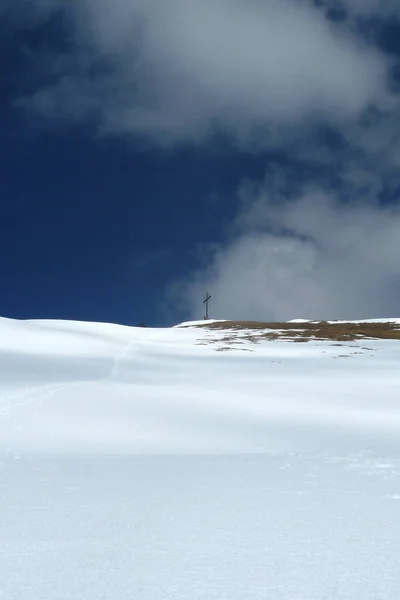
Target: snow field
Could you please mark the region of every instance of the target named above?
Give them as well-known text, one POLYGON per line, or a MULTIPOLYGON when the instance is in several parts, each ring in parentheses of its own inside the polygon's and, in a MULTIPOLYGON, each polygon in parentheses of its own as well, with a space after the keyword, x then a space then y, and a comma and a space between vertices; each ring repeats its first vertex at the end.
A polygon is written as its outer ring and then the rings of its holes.
POLYGON ((399 341, 363 340, 339 346, 326 342, 242 342, 227 352, 222 333, 195 328, 149 329, 103 324, 48 321, 22 322, 0 319, 0 598, 7 600, 170 600, 382 600, 400 599, 400 430, 399 341))

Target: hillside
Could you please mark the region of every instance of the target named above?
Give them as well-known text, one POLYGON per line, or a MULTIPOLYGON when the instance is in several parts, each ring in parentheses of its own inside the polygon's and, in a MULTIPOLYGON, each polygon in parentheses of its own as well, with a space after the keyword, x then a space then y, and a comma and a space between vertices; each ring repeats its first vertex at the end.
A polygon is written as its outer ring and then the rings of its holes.
POLYGON ((0 324, 0 415, 0 445, 7 448, 69 452, 78 450, 130 452, 260 452, 320 449, 311 436, 295 426, 298 418, 309 427, 340 437, 340 444, 358 447, 360 434, 369 435, 370 422, 375 424, 374 436, 381 432, 385 445, 395 439, 399 422, 397 362, 400 356, 397 323, 337 324, 288 323, 284 324, 238 323, 221 322, 193 324, 171 329, 146 329, 104 324, 52 322, 21 322, 2 320, 0 324))
POLYGON ((0 597, 22 600, 68 599, 142 599, 317 600, 397 600, 400 596, 400 570, 398 565, 400 477, 400 320, 321 323, 303 321, 272 323, 214 321, 186 323, 171 329, 132 328, 109 324, 53 321, 17 321, 0 318, 0 467, 2 475, 0 553, 7 558, 0 567, 0 597))

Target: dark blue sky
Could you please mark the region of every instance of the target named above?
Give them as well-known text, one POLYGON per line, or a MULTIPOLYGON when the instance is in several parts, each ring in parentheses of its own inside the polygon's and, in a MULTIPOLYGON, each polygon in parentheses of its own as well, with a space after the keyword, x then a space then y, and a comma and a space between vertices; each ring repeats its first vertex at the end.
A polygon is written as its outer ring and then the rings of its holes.
POLYGON ((190 268, 196 256, 196 243, 218 240, 224 220, 234 208, 231 198, 243 172, 259 176, 263 165, 240 156, 209 156, 189 149, 165 153, 140 149, 133 141, 94 139, 78 132, 57 134, 38 134, 27 137, 15 128, 1 138, 1 165, 2 209, 0 228, 1 265, 0 270, 0 305, 1 315, 22 318, 62 318, 100 320, 134 323, 140 321, 161 324, 169 318, 163 304, 164 286, 190 268), (212 194, 221 190, 223 194, 217 200, 212 194))
MULTIPOLYGON (((241 152, 214 147, 196 150, 190 147, 160 151, 147 149, 133 139, 99 138, 78 130, 46 133, 24 129, 26 123, 15 118, 15 112, 4 106, 5 129, 1 138, 1 164, 2 211, 0 225, 0 313, 4 316, 19 318, 58 318, 111 321, 133 324, 140 321, 153 324, 164 324, 174 320, 173 306, 165 304, 164 296, 168 283, 185 274, 202 259, 197 245, 221 240, 225 224, 235 212, 235 191, 243 175, 253 178, 263 177, 266 157, 253 157, 241 152)), ((203 312, 199 298, 199 316, 203 312)))
MULTIPOLYGON (((212 138, 206 144, 186 142, 159 149, 134 135, 98 135, 95 124, 88 122, 51 123, 45 127, 15 104, 16 100, 48 81, 45 56, 68 53, 69 40, 67 27, 61 15, 38 23, 27 23, 17 27, 7 16, 0 20, 1 81, 0 100, 1 133, 0 142, 1 207, 0 230, 0 315, 15 318, 52 318, 108 321, 131 324, 143 321, 152 325, 168 324, 183 316, 165 301, 168 284, 189 274, 201 261, 201 245, 224 240, 226 229, 237 212, 236 190, 243 178, 262 180, 269 166, 294 165, 299 179, 310 164, 292 160, 289 147, 276 152, 250 152, 229 142, 227 138, 212 138)), ((388 52, 399 53, 398 29, 392 24, 384 34, 379 27, 379 43, 388 52)), ((316 178, 322 166, 314 168, 316 178)), ((201 297, 198 316, 202 315, 201 297)))

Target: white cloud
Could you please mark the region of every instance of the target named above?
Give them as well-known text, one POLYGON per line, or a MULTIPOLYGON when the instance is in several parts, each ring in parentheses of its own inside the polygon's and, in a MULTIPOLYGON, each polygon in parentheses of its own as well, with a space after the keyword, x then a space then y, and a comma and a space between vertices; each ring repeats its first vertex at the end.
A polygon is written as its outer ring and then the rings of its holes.
POLYGON ((241 319, 282 320, 299 317, 318 319, 350 318, 398 316, 400 308, 400 209, 394 206, 384 208, 372 203, 364 204, 361 197, 346 205, 321 187, 306 190, 296 198, 288 200, 267 185, 250 197, 246 194, 245 210, 239 217, 235 234, 230 242, 214 250, 208 266, 177 287, 183 308, 193 319, 201 315, 201 299, 205 289, 213 291, 212 316, 216 318, 241 319))
MULTIPOLYGON (((294 0, 131 0, 82 0, 67 4, 74 17, 73 37, 76 56, 66 72, 60 71, 58 79, 25 100, 25 105, 53 118, 71 118, 70 103, 77 107, 72 113, 82 118, 91 114, 94 98, 103 129, 107 131, 145 135, 158 142, 199 141, 218 128, 241 141, 261 128, 270 131, 282 127, 300 126, 309 121, 321 120, 337 123, 357 118, 370 104, 383 102, 387 95, 386 83, 387 61, 376 49, 366 46, 346 28, 326 20, 322 12, 306 2, 300 3, 294 0), (99 67, 94 77, 92 65, 99 67)), ((49 6, 59 6, 62 1, 46 0, 49 6)), ((39 5, 43 11, 46 5, 40 0, 39 5)))

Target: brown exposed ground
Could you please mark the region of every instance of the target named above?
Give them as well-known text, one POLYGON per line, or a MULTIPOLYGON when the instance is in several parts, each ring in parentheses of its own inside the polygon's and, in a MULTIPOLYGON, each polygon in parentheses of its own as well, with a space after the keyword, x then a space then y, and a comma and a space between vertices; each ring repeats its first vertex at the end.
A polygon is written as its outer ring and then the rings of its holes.
POLYGON ((218 340, 224 342, 231 342, 239 337, 242 341, 246 340, 256 342, 263 339, 274 340, 280 339, 289 341, 306 342, 310 340, 323 340, 339 342, 359 341, 363 339, 375 339, 400 340, 400 324, 390 322, 378 323, 329 323, 324 321, 320 322, 293 323, 283 322, 228 321, 207 323, 196 325, 211 331, 226 331, 227 336, 218 340))

